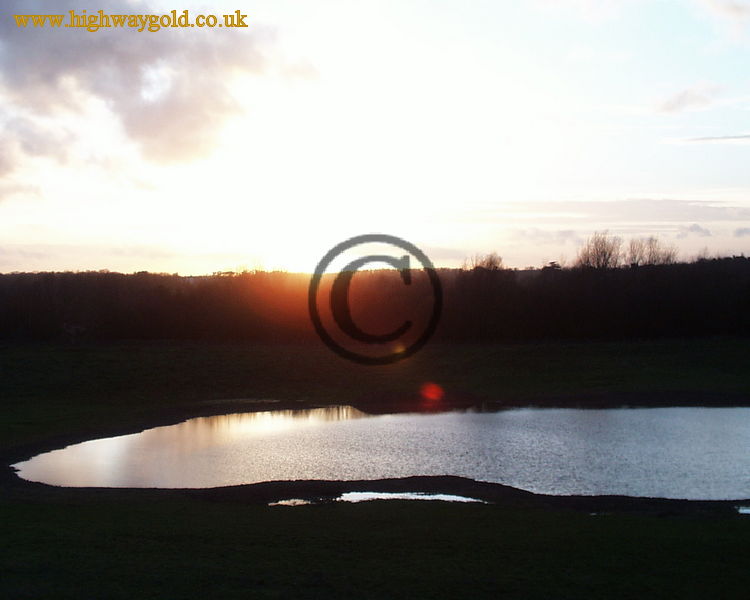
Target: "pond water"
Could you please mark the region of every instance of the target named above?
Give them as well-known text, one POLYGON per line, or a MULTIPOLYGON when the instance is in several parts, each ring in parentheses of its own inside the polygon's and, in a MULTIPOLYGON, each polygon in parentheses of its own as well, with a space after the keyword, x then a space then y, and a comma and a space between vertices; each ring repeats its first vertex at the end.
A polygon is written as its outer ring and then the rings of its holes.
POLYGON ((750 499, 750 408, 558 409, 519 409, 496 412, 454 412, 435 414, 398 414, 370 416, 350 407, 332 407, 298 411, 270 411, 191 419, 177 425, 153 428, 136 434, 89 441, 44 454, 15 465, 23 479, 63 486, 194 488, 222 486, 276 480, 315 479, 348 480, 430 475, 455 475, 505 484, 538 493, 595 495, 602 494, 698 499, 750 499))
MULTIPOLYGON (((487 503, 482 500, 468 497, 449 494, 442 494, 422 493, 418 492, 408 493, 376 492, 345 492, 335 499, 337 501, 353 503, 363 502, 373 500, 424 500, 469 503, 487 503)), ((269 503, 269 506, 295 506, 312 505, 317 501, 296 498, 292 498, 269 503)), ((738 509, 740 513, 743 509, 738 509)))

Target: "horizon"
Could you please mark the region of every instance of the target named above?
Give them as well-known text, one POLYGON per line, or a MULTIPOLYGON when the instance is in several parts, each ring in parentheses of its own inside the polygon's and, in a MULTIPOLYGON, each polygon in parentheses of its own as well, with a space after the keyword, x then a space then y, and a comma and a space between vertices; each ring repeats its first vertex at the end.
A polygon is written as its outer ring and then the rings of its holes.
MULTIPOLYGON (((91 269, 77 270, 71 269, 40 271, 12 271, 0 272, 0 276, 15 275, 74 274, 88 274, 137 275, 150 275, 189 278, 206 278, 224 276, 251 275, 260 273, 269 274, 279 274, 308 277, 314 275, 313 271, 293 271, 280 268, 271 269, 259 268, 243 268, 205 273, 186 273, 142 270, 138 271, 119 271, 106 269, 91 269)), ((436 271, 470 271, 480 267, 489 270, 500 270, 521 272, 534 271, 540 271, 546 268, 573 269, 600 269, 596 267, 576 265, 571 263, 561 264, 557 261, 551 261, 546 264, 538 266, 515 267, 503 264, 498 267, 489 268, 478 265, 473 266, 466 264, 454 266, 443 266, 435 265, 436 271)), ((731 255, 698 255, 691 257, 679 258, 672 263, 639 265, 639 268, 650 267, 668 267, 674 265, 680 265, 693 264, 700 261, 747 259, 748 257, 743 253, 731 255)), ((383 271, 394 271, 392 267, 384 266, 372 268, 360 268, 356 272, 365 273, 383 271)), ((633 266, 623 261, 618 265, 607 269, 629 269, 633 266)), ((325 271, 324 278, 340 273, 344 269, 325 271)), ((419 271, 423 268, 414 266, 408 269, 412 271, 419 271)), ((480 258, 487 255, 476 255, 480 258)))

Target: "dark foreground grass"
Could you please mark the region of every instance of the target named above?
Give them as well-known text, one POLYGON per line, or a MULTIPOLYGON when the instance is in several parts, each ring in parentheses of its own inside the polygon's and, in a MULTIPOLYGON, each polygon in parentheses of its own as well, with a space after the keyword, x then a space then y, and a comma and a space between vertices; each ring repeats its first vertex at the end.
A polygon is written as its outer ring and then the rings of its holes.
MULTIPOLYGON (((750 542, 750 518, 730 515, 659 516, 640 514, 590 515, 583 512, 500 503, 493 505, 452 505, 430 502, 382 502, 287 508, 189 497, 179 491, 65 490, 13 483, 0 480, 0 598, 746 598, 750 583, 746 552, 750 542)), ((506 404, 618 404, 628 397, 646 405, 702 399, 717 404, 746 404, 750 388, 746 340, 698 340, 644 343, 498 346, 431 346, 408 361, 382 369, 348 364, 321 347, 184 344, 171 343, 68 347, 0 346, 0 455, 7 464, 56 437, 96 435, 116 427, 136 428, 157 417, 210 410, 233 398, 270 398, 307 405, 410 398, 424 381, 436 381, 445 387, 448 398, 469 398, 506 404)))
POLYGON ((74 346, 0 345, 0 396, 2 400, 0 453, 14 446, 74 431, 87 432, 111 427, 113 423, 139 423, 159 412, 179 408, 210 409, 211 403, 226 400, 267 398, 317 404, 378 402, 387 398, 390 410, 414 397, 422 382, 435 381, 445 388, 447 401, 467 399, 508 405, 541 404, 571 405, 636 403, 647 406, 668 403, 750 404, 749 340, 740 339, 660 341, 656 342, 498 345, 431 345, 403 363, 378 367, 357 365, 339 358, 322 345, 253 345, 169 343, 74 346))
POLYGON ((517 509, 494 505, 453 505, 436 502, 378 502, 286 508, 218 503, 152 493, 117 492, 89 497, 84 494, 56 502, 1 501, 3 529, 1 594, 8 598, 613 598, 745 598, 750 585, 747 557, 750 522, 740 517, 666 518, 626 515, 591 516, 584 513, 517 509))

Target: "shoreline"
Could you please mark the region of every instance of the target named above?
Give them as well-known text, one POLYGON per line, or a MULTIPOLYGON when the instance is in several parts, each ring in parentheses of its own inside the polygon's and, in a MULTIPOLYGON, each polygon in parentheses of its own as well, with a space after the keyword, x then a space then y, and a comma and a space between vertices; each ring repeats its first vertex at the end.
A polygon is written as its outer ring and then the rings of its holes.
MULTIPOLYGON (((540 494, 497 483, 479 481, 457 476, 421 476, 368 480, 315 480, 275 481, 210 488, 84 488, 52 486, 22 479, 10 465, 27 460, 36 455, 88 440, 132 434, 156 427, 173 425, 193 418, 274 410, 303 410, 342 405, 272 400, 234 399, 173 407, 131 420, 126 424, 65 434, 9 448, 0 454, 0 488, 12 495, 33 496, 39 499, 85 498, 124 494, 145 498, 151 496, 188 497, 216 502, 263 504, 294 498, 317 501, 333 500, 345 492, 421 492, 459 495, 513 507, 581 511, 593 514, 626 513, 648 514, 660 516, 737 514, 737 504, 750 504, 750 499, 698 500, 620 496, 563 496, 540 494)), ((668 394, 592 394, 576 396, 578 403, 571 403, 569 397, 550 398, 543 402, 447 402, 426 411, 420 401, 403 403, 357 402, 350 405, 371 415, 411 412, 444 412, 454 410, 470 410, 491 411, 526 408, 618 409, 623 408, 708 407, 750 407, 750 399, 743 394, 730 395, 724 394, 691 393, 687 403, 668 402, 683 393, 673 392, 668 394), (655 404, 654 396, 660 396, 663 402, 655 404)))

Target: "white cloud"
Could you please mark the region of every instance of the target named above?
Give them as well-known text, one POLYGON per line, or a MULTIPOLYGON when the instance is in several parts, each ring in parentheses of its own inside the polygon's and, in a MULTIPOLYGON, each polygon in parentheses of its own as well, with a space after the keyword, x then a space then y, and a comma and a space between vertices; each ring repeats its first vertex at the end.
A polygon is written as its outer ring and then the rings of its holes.
POLYGON ((731 38, 733 38, 737 41, 743 37, 750 22, 750 3, 746 0, 697 0, 698 4, 707 9, 707 12, 726 25, 731 38))
POLYGON ((659 112, 666 113, 679 113, 688 110, 697 110, 705 108, 712 104, 720 92, 720 87, 712 84, 707 84, 703 83, 684 89, 663 101, 658 108, 659 112))
POLYGON ((584 240, 575 230, 548 230, 533 228, 516 230, 512 232, 512 238, 520 242, 527 243, 548 245, 563 246, 569 243, 576 245, 582 244, 584 240))
POLYGON ((717 14, 735 20, 745 20, 750 18, 750 3, 742 0, 700 0, 704 5, 717 14))
POLYGON ((707 222, 750 220, 750 207, 711 201, 699 201, 671 199, 640 198, 611 201, 524 202, 506 203, 476 211, 476 218, 486 221, 512 221, 569 223, 578 229, 580 223, 618 224, 623 223, 656 223, 707 222))
POLYGON ((739 135, 710 136, 687 139, 688 142, 711 143, 728 143, 739 144, 750 143, 750 134, 743 134, 739 135))
POLYGON ((713 235, 709 229, 702 227, 696 223, 689 226, 681 226, 676 237, 682 239, 692 235, 702 237, 710 237, 713 235))

